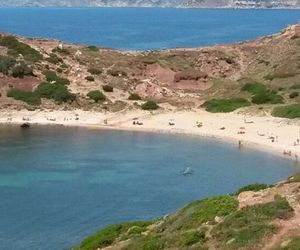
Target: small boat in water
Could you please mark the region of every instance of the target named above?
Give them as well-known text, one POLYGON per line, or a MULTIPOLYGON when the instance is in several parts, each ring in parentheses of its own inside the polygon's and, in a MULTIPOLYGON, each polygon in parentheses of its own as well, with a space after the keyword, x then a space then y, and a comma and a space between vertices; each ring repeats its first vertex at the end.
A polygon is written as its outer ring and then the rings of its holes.
POLYGON ((193 173, 193 172, 190 167, 187 167, 186 169, 182 171, 182 174, 185 175, 189 175, 193 173))

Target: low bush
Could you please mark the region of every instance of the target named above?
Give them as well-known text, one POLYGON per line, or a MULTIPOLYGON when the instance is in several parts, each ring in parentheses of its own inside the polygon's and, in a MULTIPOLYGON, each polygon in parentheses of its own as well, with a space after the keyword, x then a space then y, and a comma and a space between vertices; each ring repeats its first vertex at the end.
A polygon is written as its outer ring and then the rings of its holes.
POLYGON ((93 45, 91 45, 87 47, 89 51, 96 52, 100 51, 99 50, 99 48, 93 45))
POLYGON ((7 96, 10 97, 14 98, 14 99, 23 101, 31 105, 39 105, 41 102, 41 98, 45 98, 52 99, 59 103, 72 101, 75 100, 76 96, 75 94, 72 94, 64 84, 51 83, 47 82, 41 82, 34 92, 27 92, 19 90, 13 89, 12 89, 8 91, 7 96))
POLYGON ((71 101, 74 101, 76 99, 76 95, 72 93, 70 93, 65 85, 59 84, 56 87, 53 97, 54 100, 59 103, 71 101))
POLYGON ((106 99, 105 95, 100 91, 98 90, 93 90, 95 91, 90 91, 87 95, 88 97, 96 102, 98 102, 106 99))
POLYGON ((295 236, 287 240, 285 240, 285 244, 283 244, 277 248, 273 250, 299 250, 300 248, 300 236, 295 236))
POLYGON ((293 104, 291 105, 287 105, 273 108, 272 115, 276 117, 287 118, 292 119, 296 118, 300 118, 300 104, 293 104))
POLYGON ((299 96, 299 92, 293 92, 289 94, 289 98, 291 99, 295 98, 299 96))
POLYGON ((120 69, 114 68, 109 70, 108 69, 107 73, 112 76, 116 77, 121 76, 126 77, 127 75, 128 74, 124 71, 120 69))
POLYGON ((22 78, 25 76, 32 76, 34 75, 32 69, 27 65, 23 62, 24 63, 17 64, 16 60, 10 57, 6 56, 1 56, 0 54, 0 73, 2 73, 6 75, 10 75, 10 74, 14 77, 18 77, 22 78))
POLYGON ((231 112, 239 108, 249 106, 251 105, 249 101, 245 99, 241 98, 233 98, 231 99, 213 99, 205 102, 202 106, 205 107, 206 111, 214 113, 221 112, 231 112))
POLYGON ((63 63, 59 66, 63 69, 67 69, 68 67, 69 66, 64 63, 63 63))
POLYGON ((128 97, 128 100, 141 100, 142 99, 137 93, 133 93, 129 95, 131 96, 128 97))
POLYGON ((300 172, 298 173, 297 173, 294 175, 288 178, 287 182, 289 183, 300 182, 300 172))
POLYGON ((274 201, 269 203, 264 204, 260 204, 248 207, 236 211, 227 216, 222 223, 218 224, 212 232, 212 237, 216 239, 221 249, 225 248, 228 249, 235 249, 246 248, 255 244, 259 242, 267 235, 276 232, 276 226, 269 223, 275 219, 285 219, 290 218, 293 214, 293 210, 290 206, 286 199, 280 197, 276 197, 274 201))
POLYGON ((101 75, 102 74, 102 70, 101 69, 93 68, 89 68, 88 71, 90 74, 95 75, 101 75))
POLYGON ((37 88, 35 92, 41 97, 44 98, 53 99, 57 102, 60 103, 65 102, 72 101, 76 98, 75 94, 70 93, 66 86, 62 84, 58 84, 54 83, 55 84, 44 82, 37 87, 37 88))
POLYGON ((258 83, 246 83, 241 89, 242 91, 246 91, 252 94, 257 94, 263 92, 267 91, 266 90, 266 86, 264 84, 258 83))
POLYGON ((152 101, 148 101, 144 103, 141 107, 143 110, 157 110, 159 107, 156 102, 152 101))
POLYGON ((251 184, 241 188, 238 190, 237 194, 239 194, 246 191, 252 191, 256 192, 264 189, 266 189, 274 186, 272 185, 264 184, 260 184, 256 183, 255 184, 251 184))
POLYGON ((51 53, 48 58, 44 59, 47 61, 53 64, 58 64, 62 62, 63 62, 62 58, 61 58, 56 55, 57 54, 51 53))
POLYGON ((57 68, 56 71, 58 73, 62 73, 63 71, 63 69, 61 68, 57 68))
POLYGON ((128 222, 130 223, 117 224, 109 226, 99 231, 93 235, 83 240, 78 248, 73 248, 76 250, 93 250, 107 246, 112 244, 121 234, 126 232, 131 228, 135 226, 141 227, 145 227, 149 225, 151 223, 147 222, 128 222))
POLYGON ((284 103, 283 97, 277 94, 273 91, 267 90, 254 95, 251 100, 253 104, 280 104, 284 103))
POLYGON ((159 250, 164 249, 165 244, 165 240, 163 240, 160 236, 156 235, 150 235, 148 236, 147 236, 138 241, 137 243, 132 246, 131 245, 131 249, 136 250, 159 250))
POLYGON ((23 78, 25 76, 34 76, 32 69, 27 66, 26 64, 22 63, 18 65, 16 65, 16 66, 12 68, 12 76, 15 77, 23 78))
POLYGON ((19 100, 25 102, 30 105, 39 105, 41 102, 40 96, 35 92, 28 92, 15 89, 11 89, 7 92, 7 96, 10 97, 15 98, 13 99, 19 100))
POLYGON ((184 216, 185 219, 180 226, 178 223, 178 227, 181 228, 189 229, 197 225, 208 222, 214 222, 214 218, 217 216, 222 217, 227 215, 237 210, 238 206, 238 202, 235 196, 225 195, 223 196, 218 196, 197 201, 191 203, 179 211, 179 216, 184 216))
POLYGON ((6 56, 4 56, 0 55, 0 73, 3 73, 4 75, 8 75, 10 70, 15 66, 16 62, 16 60, 10 57, 6 56))
POLYGON ((205 240, 205 233, 197 231, 193 232, 189 232, 182 235, 180 239, 181 243, 181 245, 186 246, 190 246, 195 244, 199 242, 204 242, 205 240))
POLYGON ((94 81, 95 80, 93 76, 87 76, 84 78, 88 81, 94 81))
POLYGON ((300 84, 292 84, 294 85, 290 86, 290 89, 300 89, 300 84))
POLYGON ((113 92, 113 87, 109 85, 105 85, 102 87, 105 92, 113 92))
POLYGON ((64 48, 61 48, 57 47, 53 49, 52 52, 54 53, 58 53, 66 55, 70 55, 70 51, 68 49, 64 48))
POLYGON ((8 54, 14 57, 18 57, 21 54, 27 62, 28 61, 35 62, 40 60, 42 59, 42 55, 36 50, 32 48, 28 45, 24 43, 18 41, 15 37, 11 36, 0 36, 0 45, 4 46, 8 48, 8 54))
POLYGON ((70 81, 68 79, 57 76, 57 75, 54 71, 46 70, 48 71, 44 71, 44 75, 45 75, 47 81, 52 83, 53 82, 57 84, 68 85, 70 84, 70 81))

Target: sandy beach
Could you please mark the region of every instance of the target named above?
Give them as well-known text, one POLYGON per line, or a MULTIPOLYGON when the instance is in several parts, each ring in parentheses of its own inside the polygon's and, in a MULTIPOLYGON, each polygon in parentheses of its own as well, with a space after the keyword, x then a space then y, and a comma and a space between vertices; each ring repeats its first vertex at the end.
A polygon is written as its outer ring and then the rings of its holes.
POLYGON ((203 110, 183 111, 157 111, 153 112, 137 111, 125 111, 117 113, 103 113, 88 111, 77 110, 73 111, 53 111, 49 110, 39 111, 32 111, 22 110, 20 111, 3 111, 0 120, 0 124, 20 124, 27 123, 39 125, 50 125, 79 126, 97 129, 113 129, 167 133, 173 133, 209 137, 227 141, 242 147, 254 147, 258 149, 269 151, 296 160, 300 154, 300 147, 299 143, 300 135, 300 121, 277 118, 266 116, 261 117, 257 116, 246 116, 234 113, 226 114, 217 114, 209 113, 203 110))

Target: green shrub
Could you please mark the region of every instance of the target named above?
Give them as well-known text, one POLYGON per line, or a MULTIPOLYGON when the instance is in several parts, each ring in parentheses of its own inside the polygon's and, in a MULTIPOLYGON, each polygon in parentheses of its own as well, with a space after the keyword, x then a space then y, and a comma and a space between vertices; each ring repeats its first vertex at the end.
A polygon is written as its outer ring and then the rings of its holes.
POLYGON ((12 68, 12 76, 15 77, 23 78, 25 76, 34 76, 32 69, 27 66, 26 64, 22 63, 23 64, 16 65, 16 66, 12 68))
POLYGON ((63 63, 59 66, 63 69, 67 69, 69 67, 64 63, 63 63))
POLYGON ((264 84, 258 83, 246 83, 242 88, 241 90, 244 91, 246 91, 252 94, 256 94, 266 91, 266 86, 264 84))
POLYGON ((46 70, 48 71, 44 71, 44 75, 45 75, 47 81, 50 82, 55 82, 56 84, 69 85, 70 83, 70 81, 68 79, 57 76, 55 72, 54 71, 46 70))
POLYGON ((287 105, 279 107, 275 107, 272 112, 272 115, 276 117, 287 118, 292 119, 296 118, 300 118, 300 104, 294 104, 290 105, 287 105))
POLYGON ((292 92, 291 94, 290 92, 289 98, 293 99, 294 98, 298 97, 299 96, 299 92, 292 92))
POLYGON ((300 89, 300 84, 294 84, 289 88, 292 89, 300 89))
POLYGON ((90 91, 87 95, 88 97, 96 102, 100 101, 105 100, 106 97, 105 96, 102 92, 98 90, 93 90, 95 91, 90 91))
POLYGON ((205 240, 205 233, 197 231, 193 232, 189 232, 182 235, 180 241, 181 241, 181 245, 186 246, 190 246, 195 244, 199 242, 204 242, 205 240))
POLYGON ((53 98, 56 102, 60 103, 64 102, 73 101, 76 99, 76 95, 72 93, 69 92, 66 86, 61 84, 57 84, 56 90, 55 90, 53 98))
POLYGON ((283 98, 283 97, 277 94, 273 91, 268 90, 268 91, 261 92, 257 94, 255 94, 252 98, 252 102, 255 104, 280 104, 284 103, 283 98))
POLYGON ((12 67, 16 64, 16 60, 10 57, 6 56, 1 56, 0 54, 0 73, 3 73, 4 75, 8 75, 10 70, 11 70, 12 67))
POLYGON ((105 85, 102 87, 105 92, 113 92, 113 87, 109 85, 105 85))
POLYGON ((95 68, 89 68, 88 71, 90 74, 95 75, 101 75, 102 74, 102 70, 95 68))
POLYGON ((205 102, 202 106, 205 107, 206 111, 214 113, 221 112, 231 112, 239 108, 243 107, 250 106, 250 102, 248 100, 241 98, 233 98, 231 99, 213 99, 205 102))
POLYGON ((300 236, 295 236, 285 241, 287 243, 279 247, 273 250, 299 250, 300 248, 300 236))
POLYGON ((116 77, 121 76, 126 77, 127 75, 128 74, 124 71, 120 69, 114 68, 109 70, 108 69, 107 73, 112 76, 116 77))
POLYGON ((264 189, 266 189, 274 186, 272 185, 264 184, 260 184, 256 183, 255 184, 251 184, 241 188, 238 190, 237 194, 239 194, 246 191, 252 191, 256 192, 264 189))
POLYGON ((131 96, 128 97, 128 100, 141 100, 142 99, 137 93, 133 93, 129 95, 131 96))
POLYGON ((15 89, 11 89, 7 92, 7 96, 10 97, 11 97, 17 100, 23 101, 30 105, 39 105, 41 102, 41 100, 39 96, 36 92, 31 92, 23 91, 15 89))
POLYGON ((61 84, 42 82, 37 88, 35 92, 42 98, 54 99, 55 101, 59 103, 71 101, 75 100, 76 97, 75 94, 70 93, 66 86, 62 84, 61 84))
POLYGON ((48 98, 49 99, 53 98, 56 86, 57 85, 53 84, 47 82, 43 82, 39 84, 36 90, 36 91, 40 97, 44 98, 48 98))
POLYGON ((156 110, 160 107, 153 101, 148 101, 144 103, 141 107, 143 110, 156 110))
POLYGON ((134 226, 130 228, 129 229, 127 232, 128 236, 138 235, 145 231, 146 231, 146 227, 140 226, 134 226))
POLYGON ((288 178, 287 182, 289 183, 300 182, 300 172, 298 173, 297 173, 294 175, 288 178))
POLYGON ((293 214, 293 210, 290 206, 286 199, 280 197, 276 197, 274 201, 269 203, 256 205, 243 208, 232 213, 226 217, 222 223, 218 224, 212 232, 212 236, 216 239, 218 243, 220 248, 239 249, 244 247, 245 248, 259 242, 267 235, 272 233, 276 230, 276 226, 269 223, 275 219, 285 219, 290 218, 293 214))
POLYGON ((60 49, 62 48, 57 47, 53 49, 52 52, 54 53, 58 53, 66 55, 70 55, 70 53, 68 49, 64 48, 60 49))
POLYGON ((98 248, 102 248, 106 246, 110 245, 123 233, 127 232, 130 228, 135 226, 144 227, 148 226, 151 223, 147 222, 128 222, 130 223, 117 224, 109 226, 99 231, 93 235, 83 240, 78 248, 74 248, 77 250, 94 250, 98 248))
POLYGON ((38 61, 42 59, 42 55, 39 52, 32 48, 28 45, 18 41, 15 37, 11 36, 0 36, 0 45, 4 46, 8 48, 8 54, 14 57, 20 56, 19 55, 19 54, 23 55, 24 59, 28 61, 34 62, 38 61))
POLYGON ((93 76, 87 76, 84 78, 88 81, 94 81, 95 80, 93 76))
POLYGON ((43 73, 45 76, 47 81, 49 82, 56 81, 57 77, 56 73, 54 71, 46 70, 48 71, 44 71, 43 73))
POLYGON ((99 48, 93 45, 87 47, 89 51, 96 52, 100 51, 99 50, 99 48))
POLYGON ((47 61, 53 64, 58 64, 62 62, 63 62, 62 58, 61 58, 56 55, 57 54, 51 53, 48 58, 44 59, 47 61))
POLYGON ((137 250, 157 250, 164 249, 165 243, 165 241, 157 235, 151 235, 149 236, 148 236, 139 241, 138 242, 137 244, 132 247, 132 249, 137 250))
POLYGON ((57 67, 56 72, 61 73, 63 72, 63 69, 62 68, 58 68, 57 67))
POLYGON ((182 223, 177 226, 180 228, 184 228, 189 229, 200 224, 208 222, 214 222, 214 218, 217 216, 222 217, 227 215, 237 210, 238 206, 238 202, 235 196, 225 195, 223 196, 218 196, 197 201, 191 203, 179 211, 179 216, 183 216, 185 219, 182 223))

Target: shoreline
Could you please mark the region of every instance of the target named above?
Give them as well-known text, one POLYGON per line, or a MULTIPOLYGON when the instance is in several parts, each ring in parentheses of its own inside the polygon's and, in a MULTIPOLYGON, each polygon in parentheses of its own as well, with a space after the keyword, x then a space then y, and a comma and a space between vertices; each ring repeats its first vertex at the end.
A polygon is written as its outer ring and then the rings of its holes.
POLYGON ((71 111, 29 111, 25 110, 17 111, 10 111, 6 110, 2 115, 0 119, 0 125, 20 125, 27 122, 31 125, 37 125, 73 127, 81 127, 89 129, 118 130, 138 132, 146 132, 166 134, 176 134, 188 136, 194 136, 213 139, 217 141, 222 141, 243 148, 251 148, 266 152, 269 152, 282 157, 296 161, 300 153, 300 120, 292 120, 267 116, 247 116, 235 113, 209 113, 203 110, 183 111, 156 111, 151 113, 139 110, 125 111, 117 113, 102 113, 98 112, 77 110, 71 111), (133 125, 133 120, 140 121, 144 125, 133 125), (196 125, 197 122, 201 123, 201 128, 196 125), (175 125, 168 125, 170 122, 175 125), (287 154, 283 154, 284 150, 287 154))

